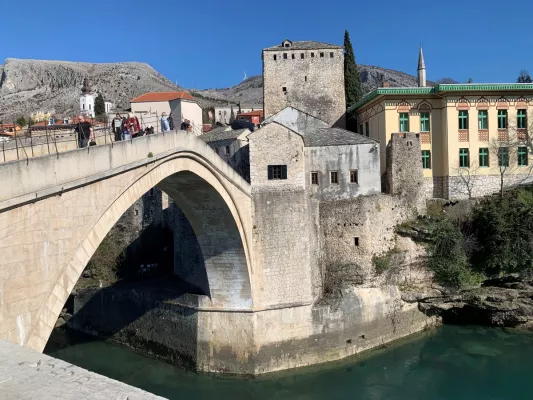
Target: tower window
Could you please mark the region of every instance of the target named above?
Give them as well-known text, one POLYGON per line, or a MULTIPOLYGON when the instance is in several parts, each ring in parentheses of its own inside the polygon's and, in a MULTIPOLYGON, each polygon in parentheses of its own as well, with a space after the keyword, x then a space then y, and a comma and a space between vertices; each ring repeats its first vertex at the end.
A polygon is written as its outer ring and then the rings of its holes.
POLYGON ((287 178, 287 166, 285 165, 268 165, 268 180, 286 180, 287 178))
POLYGON ((318 172, 311 172, 311 184, 314 185, 319 185, 318 176, 318 172))
POLYGON ((320 57, 323 58, 324 56, 324 52, 320 52, 320 57))
POLYGON ((307 82, 307 76, 305 76, 305 82, 307 82))
POLYGON ((274 62, 275 61, 277 60, 277 55, 273 55, 274 62))
POLYGON ((338 172, 336 171, 331 171, 330 174, 330 183, 333 184, 338 184, 338 172))
POLYGON ((311 58, 314 58, 314 52, 311 52, 311 58))
POLYGON ((332 52, 330 52, 330 58, 334 58, 334 53, 332 52))
POLYGON ((301 59, 304 59, 305 58, 305 54, 303 53, 301 53, 301 59))
POLYGON ((355 247, 359 247, 359 237, 354 237, 354 243, 355 247))
POLYGON ((358 171, 356 170, 350 170, 350 183, 354 183, 357 184, 358 182, 358 171))
POLYGON ((287 94, 287 88, 286 87, 282 87, 282 90, 284 94, 287 94))
POLYGON ((287 53, 283 53, 283 58, 286 59, 287 59, 287 53))
POLYGON ((292 59, 295 59, 295 55, 293 52, 292 57, 292 59))

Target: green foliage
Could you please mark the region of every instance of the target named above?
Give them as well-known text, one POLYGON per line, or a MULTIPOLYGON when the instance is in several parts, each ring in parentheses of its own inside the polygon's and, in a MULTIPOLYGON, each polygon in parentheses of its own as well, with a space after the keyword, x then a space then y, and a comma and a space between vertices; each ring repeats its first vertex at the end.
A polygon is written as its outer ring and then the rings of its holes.
POLYGON ((101 93, 98 93, 98 94, 95 100, 94 109, 95 115, 100 118, 105 115, 105 102, 103 97, 101 93))
POLYGON ((443 286, 455 288, 461 288, 476 285, 481 281, 481 276, 473 271, 469 263, 469 259, 467 253, 467 244, 460 228, 447 219, 440 219, 436 224, 432 232, 432 242, 429 249, 428 266, 435 274, 435 280, 443 286))
POLYGON ((153 153, 151 152, 150 151, 147 155, 147 158, 152 158, 153 157, 153 153))
POLYGON ((517 79, 517 83, 532 83, 533 81, 527 70, 521 70, 518 78, 517 79))
POLYGON ((22 127, 26 126, 27 123, 24 117, 22 116, 18 118, 15 122, 22 127))
POLYGON ((390 253, 386 253, 386 254, 382 256, 378 256, 374 255, 372 258, 372 262, 375 268, 376 273, 379 275, 383 273, 385 271, 390 268, 391 264, 391 255, 390 253))
MULTIPOLYGON (((346 107, 348 109, 357 103, 362 98, 363 94, 361 83, 360 76, 355 59, 355 57, 348 31, 346 29, 344 38, 345 56, 344 63, 345 87, 346 107)), ((354 112, 347 114, 347 126, 349 130, 354 131, 357 129, 357 123, 354 112)))
POLYGON ((514 273, 531 271, 533 264, 533 188, 529 187, 506 192, 503 197, 492 197, 484 199, 474 211, 473 216, 473 227, 480 246, 473 256, 473 261, 476 265, 476 269, 491 277, 514 273))

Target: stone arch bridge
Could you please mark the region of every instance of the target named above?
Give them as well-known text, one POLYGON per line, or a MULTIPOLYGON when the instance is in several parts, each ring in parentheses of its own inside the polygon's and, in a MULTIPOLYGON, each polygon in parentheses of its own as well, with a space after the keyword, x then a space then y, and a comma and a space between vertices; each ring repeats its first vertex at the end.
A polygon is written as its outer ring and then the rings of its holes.
POLYGON ((129 141, 94 147, 0 165, 0 337, 38 351, 43 350, 60 312, 84 268, 101 242, 123 213, 137 200, 154 186, 161 188, 176 202, 188 219, 198 239, 208 277, 210 297, 201 296, 198 307, 205 310, 234 311, 253 310, 252 290, 253 258, 251 252, 251 186, 201 140, 192 135, 181 132, 151 135, 129 141))

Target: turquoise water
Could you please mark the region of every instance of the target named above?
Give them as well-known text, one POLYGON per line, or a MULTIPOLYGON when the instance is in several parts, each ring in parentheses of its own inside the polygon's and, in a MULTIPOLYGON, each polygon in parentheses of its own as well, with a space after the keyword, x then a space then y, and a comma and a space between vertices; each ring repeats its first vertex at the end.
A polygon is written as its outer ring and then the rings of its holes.
POLYGON ((91 341, 70 333, 54 334, 56 339, 69 340, 71 344, 60 349, 51 342, 45 353, 90 370, 171 399, 207 399, 211 400, 240 399, 287 399, 296 400, 335 399, 412 400, 416 399, 433 400, 455 399, 460 400, 533 399, 533 335, 498 329, 446 326, 436 331, 415 337, 385 349, 367 352, 360 356, 339 362, 267 375, 257 378, 231 378, 191 372, 170 365, 116 345, 100 341, 91 341))

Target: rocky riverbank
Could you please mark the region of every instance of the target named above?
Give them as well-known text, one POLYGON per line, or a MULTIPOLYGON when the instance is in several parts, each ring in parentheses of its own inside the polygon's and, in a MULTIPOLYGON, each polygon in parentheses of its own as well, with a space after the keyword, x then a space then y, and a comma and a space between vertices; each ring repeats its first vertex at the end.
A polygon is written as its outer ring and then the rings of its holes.
POLYGON ((419 309, 427 315, 439 317, 443 323, 493 326, 498 327, 509 327, 533 330, 533 279, 516 275, 484 281, 481 287, 461 290, 451 293, 437 290, 433 290, 428 293, 406 293, 402 296, 403 300, 409 303, 418 303, 419 309))

